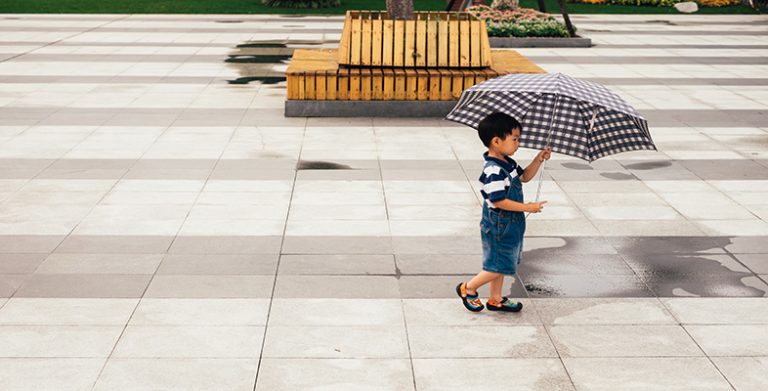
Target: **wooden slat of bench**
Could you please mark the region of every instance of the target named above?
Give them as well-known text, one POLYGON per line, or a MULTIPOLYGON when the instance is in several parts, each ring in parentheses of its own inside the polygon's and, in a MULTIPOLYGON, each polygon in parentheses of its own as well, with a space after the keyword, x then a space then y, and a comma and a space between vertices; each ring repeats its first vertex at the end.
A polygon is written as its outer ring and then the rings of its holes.
POLYGON ((343 28, 338 51, 339 59, 339 63, 349 63, 350 48, 351 26, 349 22, 351 19, 351 15, 348 10, 345 17, 345 22, 343 28))
POLYGON ((371 56, 371 64, 374 66, 378 66, 382 65, 382 40, 384 35, 383 24, 381 19, 374 19, 372 22, 372 33, 371 56))
POLYGON ((395 100, 395 74, 393 70, 385 67, 382 71, 383 73, 383 80, 382 89, 383 87, 382 98, 384 100, 395 100))
POLYGON ((451 70, 452 78, 452 85, 451 92, 454 99, 459 99, 460 95, 464 88, 464 76, 461 71, 451 70))
POLYGON ((379 68, 373 68, 371 74, 371 79, 372 89, 371 100, 383 100, 383 71, 379 68))
POLYGON ((459 45, 460 49, 460 56, 459 65, 462 67, 468 67, 471 65, 470 60, 470 23, 464 20, 460 20, 459 24, 460 36, 460 41, 459 45))
POLYGON ((372 40, 372 21, 365 17, 362 21, 362 32, 361 55, 361 64, 371 64, 372 40))
POLYGON ((393 65, 400 67, 404 65, 405 58, 404 54, 405 50, 405 21, 401 20, 394 21, 394 39, 393 37, 394 44, 393 61, 393 65))
POLYGON ((337 93, 338 89, 337 82, 337 74, 338 70, 334 71, 326 70, 326 100, 337 100, 337 93))
POLYGON ((418 73, 413 69, 407 69, 406 67, 405 71, 406 75, 405 80, 406 83, 405 88, 405 100, 414 100, 418 99, 418 73))
POLYGON ((361 84, 360 69, 356 68, 353 68, 349 70, 350 89, 349 87, 349 100, 360 100, 361 96, 361 84))
POLYGON ((418 80, 417 93, 417 100, 427 100, 429 96, 429 72, 425 69, 417 69, 418 80))
POLYGON ((416 26, 415 21, 411 20, 405 20, 405 36, 404 57, 404 61, 403 65, 407 67, 413 67, 415 63, 413 54, 415 50, 416 30, 416 26))
POLYGON ((360 73, 361 91, 360 100, 372 100, 372 69, 362 68, 364 69, 360 69, 360 73))
POLYGON ((415 66, 420 67, 425 67, 427 63, 427 25, 423 18, 426 16, 420 13, 418 17, 422 18, 415 23, 416 35, 416 44, 415 53, 416 57, 414 59, 415 66))
POLYGON ((479 21, 474 20, 469 22, 470 26, 470 65, 473 67, 481 67, 481 35, 480 30, 481 26, 479 21))
POLYGON ((360 17, 351 19, 351 38, 352 36, 351 42, 350 59, 349 63, 353 65, 361 65, 362 39, 362 21, 360 17))
POLYGON ((304 99, 309 100, 315 100, 316 91, 315 86, 315 80, 316 80, 314 72, 308 72, 305 76, 305 86, 304 99))
POLYGON ((324 70, 320 70, 315 72, 315 90, 316 88, 315 97, 316 100, 326 100, 326 89, 327 91, 326 82, 326 75, 324 70))
POLYGON ((394 21, 389 20, 385 20, 383 23, 382 56, 382 66, 393 66, 393 56, 394 44, 393 40, 394 32, 394 21))
POLYGON ((404 69, 397 68, 393 70, 395 75, 395 100, 406 100, 406 91, 407 87, 406 72, 404 69))
POLYGON ((427 14, 429 19, 427 23, 427 67, 437 67, 438 51, 437 53, 438 45, 438 37, 437 14, 431 14, 427 14))
MULTIPOLYGON (((491 67, 492 63, 491 47, 489 42, 489 38, 487 33, 483 33, 481 36, 481 45, 482 43, 481 58, 482 66, 487 67, 491 67)), ((485 21, 480 21, 482 31, 487 31, 486 29, 487 27, 485 21)))
POLYGON ((440 69, 439 72, 441 77, 440 88, 440 100, 453 100, 451 92, 452 86, 452 75, 450 70, 444 69, 440 69))
POLYGON ((459 49, 460 38, 459 23, 455 16, 449 16, 449 22, 448 20, 449 28, 449 67, 459 67, 459 49))
POLYGON ((502 74, 515 73, 546 73, 546 71, 522 55, 515 51, 507 50, 495 50, 491 52, 493 65, 492 69, 498 73, 502 74))
POLYGON ((429 74, 429 91, 428 100, 440 100, 441 96, 441 89, 440 91, 441 83, 441 72, 437 69, 433 68, 427 70, 429 74))
POLYGON ((443 19, 442 18, 438 21, 437 52, 437 65, 441 67, 445 67, 449 66, 448 56, 449 54, 449 41, 448 28, 449 24, 447 18, 443 19))
POLYGON ((347 69, 339 69, 337 76, 337 100, 349 100, 350 83, 349 70, 347 69))

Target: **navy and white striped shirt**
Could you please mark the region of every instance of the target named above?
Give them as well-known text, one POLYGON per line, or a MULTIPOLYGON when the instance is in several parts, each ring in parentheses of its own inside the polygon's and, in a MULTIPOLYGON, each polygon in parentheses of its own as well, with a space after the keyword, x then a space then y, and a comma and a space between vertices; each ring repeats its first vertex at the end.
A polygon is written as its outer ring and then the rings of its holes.
POLYGON ((479 180, 482 184, 481 193, 488 207, 495 208, 493 203, 505 199, 510 183, 511 179, 523 174, 523 170, 516 162, 508 156, 503 160, 488 156, 487 151, 483 155, 485 161, 484 168, 479 180), (501 169, 501 168, 510 173, 508 177, 501 169))

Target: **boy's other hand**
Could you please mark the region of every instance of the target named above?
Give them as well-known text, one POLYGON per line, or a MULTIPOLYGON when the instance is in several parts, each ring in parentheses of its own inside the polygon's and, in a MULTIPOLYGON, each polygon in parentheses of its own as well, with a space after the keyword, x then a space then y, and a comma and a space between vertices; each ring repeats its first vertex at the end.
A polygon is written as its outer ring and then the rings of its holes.
POLYGON ((540 162, 544 162, 545 160, 549 160, 551 156, 551 149, 552 148, 548 147, 543 150, 540 151, 537 156, 537 160, 540 162))
POLYGON ((545 203, 546 205, 547 201, 542 201, 540 202, 535 202, 527 203, 528 208, 528 212, 533 213, 540 213, 543 209, 545 203))

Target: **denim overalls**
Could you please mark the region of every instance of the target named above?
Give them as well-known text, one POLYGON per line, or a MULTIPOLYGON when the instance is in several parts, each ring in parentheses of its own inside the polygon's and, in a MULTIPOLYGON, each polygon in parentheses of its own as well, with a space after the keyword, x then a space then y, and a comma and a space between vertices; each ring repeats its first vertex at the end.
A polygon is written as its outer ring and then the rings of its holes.
MULTIPOLYGON (((484 201, 482 219, 480 223, 483 253, 483 270, 508 275, 515 274, 522 255, 523 240, 526 224, 524 212, 513 212, 490 207, 484 201)), ((506 198, 523 203, 524 201, 521 182, 519 176, 511 177, 509 172, 499 165, 494 163, 490 163, 498 166, 501 170, 510 180, 510 185, 506 193, 506 198)))

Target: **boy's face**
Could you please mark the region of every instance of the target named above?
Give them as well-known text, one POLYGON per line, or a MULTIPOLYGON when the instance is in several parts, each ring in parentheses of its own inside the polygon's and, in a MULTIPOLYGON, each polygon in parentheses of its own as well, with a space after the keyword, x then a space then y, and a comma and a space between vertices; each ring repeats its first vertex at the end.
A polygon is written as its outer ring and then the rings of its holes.
POLYGON ((496 151, 504 155, 512 155, 516 152, 519 147, 520 129, 514 128, 512 134, 508 135, 503 139, 496 137, 492 140, 492 144, 495 146, 496 151))

